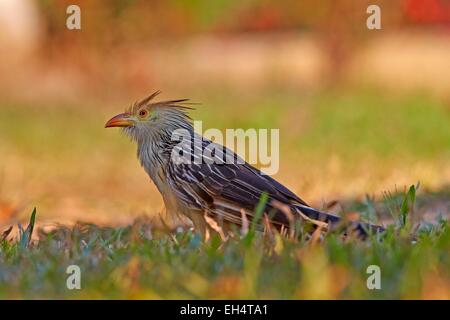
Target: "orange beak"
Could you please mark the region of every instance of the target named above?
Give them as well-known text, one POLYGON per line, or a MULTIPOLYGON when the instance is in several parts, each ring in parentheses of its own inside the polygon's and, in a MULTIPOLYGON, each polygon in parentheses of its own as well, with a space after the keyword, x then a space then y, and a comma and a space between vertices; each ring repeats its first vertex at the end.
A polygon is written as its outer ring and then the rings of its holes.
POLYGON ((134 121, 131 119, 131 115, 127 113, 123 113, 118 115, 117 115, 112 118, 105 124, 105 128, 114 127, 127 127, 132 126, 134 125, 134 121))

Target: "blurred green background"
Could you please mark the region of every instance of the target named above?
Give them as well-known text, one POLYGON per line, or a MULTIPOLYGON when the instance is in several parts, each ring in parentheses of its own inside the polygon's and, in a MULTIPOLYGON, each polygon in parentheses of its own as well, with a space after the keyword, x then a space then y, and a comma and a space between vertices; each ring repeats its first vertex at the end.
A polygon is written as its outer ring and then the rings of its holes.
POLYGON ((204 128, 280 128, 280 171, 275 177, 316 207, 339 198, 342 202, 361 199, 367 194, 382 197, 383 192, 421 181, 422 194, 440 194, 421 212, 425 217, 450 212, 450 3, 438 0, 366 1, 230 1, 156 1, 120 0, 50 1, 15 0, 0 2, 0 190, 0 227, 25 218, 33 206, 38 206, 40 222, 51 221, 69 223, 79 220, 111 225, 127 224, 137 216, 158 214, 162 208, 160 196, 136 161, 134 145, 116 131, 103 129, 105 121, 133 102, 158 89, 163 90, 162 99, 188 98, 201 103, 193 113, 194 119, 204 120, 204 128), (368 4, 377 4, 381 7, 382 30, 367 30, 368 4), (81 7, 81 30, 68 30, 66 8, 71 3, 81 7))

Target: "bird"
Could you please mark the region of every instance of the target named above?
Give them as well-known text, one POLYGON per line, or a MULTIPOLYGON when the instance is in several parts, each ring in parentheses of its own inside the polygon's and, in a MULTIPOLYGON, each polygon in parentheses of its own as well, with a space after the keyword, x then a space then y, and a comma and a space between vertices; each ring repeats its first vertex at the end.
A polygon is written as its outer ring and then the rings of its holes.
MULTIPOLYGON (((255 225, 262 231, 266 226, 263 220, 279 230, 293 230, 293 220, 313 226, 313 230, 329 230, 343 223, 343 219, 336 215, 315 209, 278 181, 245 161, 234 152, 226 147, 211 141, 194 131, 193 120, 188 113, 194 109, 188 99, 182 99, 162 101, 153 101, 162 91, 156 91, 143 99, 132 104, 124 112, 113 117, 105 123, 105 128, 118 127, 137 144, 137 156, 142 167, 156 186, 162 196, 167 214, 180 218, 187 217, 192 223, 195 232, 206 238, 219 228, 226 237, 255 219, 255 225), (264 196, 266 200, 262 205, 264 218, 257 221, 255 210, 264 196)), ((361 236, 366 236, 370 233, 384 231, 383 227, 376 225, 357 221, 347 222, 346 232, 351 229, 361 236)))

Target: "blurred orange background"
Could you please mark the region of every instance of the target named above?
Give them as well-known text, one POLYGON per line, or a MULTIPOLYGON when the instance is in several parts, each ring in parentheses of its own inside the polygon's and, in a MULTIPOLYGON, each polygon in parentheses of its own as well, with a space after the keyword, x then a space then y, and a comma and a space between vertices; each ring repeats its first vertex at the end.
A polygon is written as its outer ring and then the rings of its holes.
POLYGON ((383 191, 420 181, 426 192, 443 194, 432 207, 433 212, 449 212, 450 153, 450 3, 444 0, 360 1, 228 1, 174 0, 166 1, 112 0, 59 1, 3 0, 0 6, 0 226, 28 215, 31 206, 37 206, 41 219, 68 222, 81 219, 98 223, 117 224, 126 223, 142 214, 153 215, 161 210, 162 201, 137 162, 133 145, 116 132, 103 130, 104 121, 134 101, 158 89, 163 90, 163 98, 190 98, 203 104, 193 115, 211 127, 280 127, 282 143, 281 169, 276 178, 317 206, 335 199, 360 199, 367 193, 381 196, 383 191), (77 4, 81 10, 81 30, 66 29, 67 6, 77 4), (381 8, 381 30, 367 30, 367 6, 375 4, 381 8))

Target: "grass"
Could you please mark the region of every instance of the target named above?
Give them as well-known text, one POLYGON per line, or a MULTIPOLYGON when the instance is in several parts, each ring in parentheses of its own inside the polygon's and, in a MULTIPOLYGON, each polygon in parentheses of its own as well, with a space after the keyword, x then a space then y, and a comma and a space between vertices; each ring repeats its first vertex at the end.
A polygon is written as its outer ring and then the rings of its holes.
POLYGON ((442 219, 433 224, 423 222, 419 228, 413 228, 410 221, 414 206, 415 188, 411 187, 406 193, 389 199, 382 205, 389 206, 397 222, 388 227, 386 233, 381 237, 374 235, 364 242, 351 236, 344 239, 338 231, 329 232, 321 239, 310 240, 302 230, 293 238, 282 237, 276 232, 258 233, 253 226, 239 238, 223 242, 218 235, 214 235, 206 242, 191 231, 169 233, 154 229, 150 221, 137 221, 130 226, 115 228, 108 228, 85 224, 78 224, 70 228, 60 226, 50 231, 38 230, 39 241, 29 241, 36 212, 32 214, 29 225, 15 241, 3 239, 0 244, 0 298, 35 298, 152 299, 252 299, 373 299, 450 298, 450 223, 442 219), (69 290, 66 286, 68 265, 78 265, 81 271, 81 290, 69 290), (366 285, 368 277, 367 268, 372 265, 379 266, 381 271, 381 289, 369 290, 366 285))
POLYGON ((105 130, 102 125, 111 116, 121 111, 123 106, 101 109, 83 104, 42 106, 23 103, 2 104, 0 115, 0 233, 20 221, 28 220, 33 207, 38 207, 27 227, 16 228, 0 245, 0 298, 345 298, 450 298, 450 227, 448 222, 449 206, 450 120, 446 103, 426 95, 388 96, 375 90, 346 91, 304 94, 289 92, 234 96, 223 92, 196 93, 191 98, 205 103, 194 112, 194 118, 204 120, 203 128, 280 128, 280 171, 276 178, 316 207, 339 198, 340 212, 357 213, 366 220, 376 221, 378 216, 392 224, 381 241, 371 238, 364 242, 353 238, 344 239, 332 231, 319 241, 309 241, 300 236, 296 240, 254 232, 254 225, 245 237, 223 243, 217 236, 205 242, 189 230, 173 233, 161 229, 154 219, 162 205, 160 196, 136 161, 135 147, 115 130, 105 130), (67 266, 77 264, 82 272, 81 290, 66 289, 67 266), (381 290, 367 290, 367 267, 374 264, 381 267, 381 290), (400 188, 420 181, 421 193, 400 188), (40 227, 49 221, 62 223, 51 230, 40 227), (395 189, 392 194, 382 192, 395 189), (413 228, 420 221, 420 229, 413 228))
MULTIPOLYGON (((256 94, 233 95, 225 90, 221 92, 206 91, 190 94, 191 99, 202 103, 193 114, 194 118, 204 120, 203 128, 280 128, 280 171, 275 177, 310 203, 319 206, 325 201, 347 198, 362 199, 366 193, 380 197, 383 191, 420 181, 423 189, 429 191, 440 191, 450 180, 450 120, 446 103, 425 94, 391 96, 369 89, 347 91, 343 90, 308 94, 270 90, 256 94)), ((35 104, 12 102, 3 104, 0 112, 0 225, 2 218, 2 202, 14 207, 26 207, 21 212, 23 220, 35 204, 39 204, 41 220, 79 219, 102 224, 114 218, 115 224, 129 223, 143 213, 156 214, 162 205, 161 198, 139 165, 135 155, 135 146, 116 130, 102 128, 106 120, 123 109, 125 105, 119 104, 104 108, 102 102, 86 104, 35 104)), ((185 97, 187 94, 165 94, 161 98, 185 97)))

